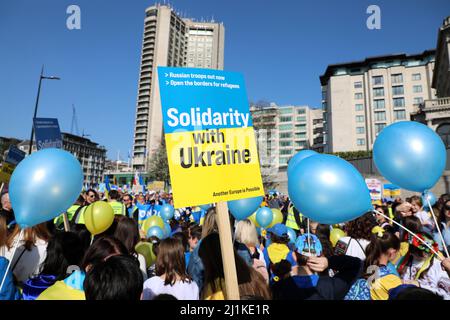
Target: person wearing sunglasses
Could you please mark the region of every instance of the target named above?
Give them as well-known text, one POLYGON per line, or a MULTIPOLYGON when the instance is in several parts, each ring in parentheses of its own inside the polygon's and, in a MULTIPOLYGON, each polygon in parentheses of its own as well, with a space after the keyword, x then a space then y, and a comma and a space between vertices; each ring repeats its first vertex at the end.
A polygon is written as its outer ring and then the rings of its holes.
POLYGON ((94 189, 90 189, 86 192, 85 201, 88 206, 94 202, 99 200, 99 197, 97 193, 94 189))

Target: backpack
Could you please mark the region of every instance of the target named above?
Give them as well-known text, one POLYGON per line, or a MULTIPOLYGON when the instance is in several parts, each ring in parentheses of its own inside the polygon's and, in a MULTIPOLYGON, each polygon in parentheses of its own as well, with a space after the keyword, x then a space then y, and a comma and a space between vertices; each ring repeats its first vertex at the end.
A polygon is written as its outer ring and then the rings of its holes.
MULTIPOLYGON (((362 278, 356 281, 352 286, 344 298, 344 300, 372 300, 371 296, 370 287, 367 280, 368 279, 362 278)), ((378 269, 379 275, 378 273, 378 278, 382 278, 383 277, 390 274, 395 274, 388 268, 386 267, 382 267, 378 269)))

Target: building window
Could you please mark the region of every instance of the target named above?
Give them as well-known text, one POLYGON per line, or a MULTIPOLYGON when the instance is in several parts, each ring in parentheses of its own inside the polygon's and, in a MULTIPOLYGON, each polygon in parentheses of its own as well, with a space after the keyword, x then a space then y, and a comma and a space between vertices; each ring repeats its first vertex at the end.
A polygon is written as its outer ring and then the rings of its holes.
POLYGON ((421 93, 422 91, 422 85, 414 85, 413 88, 413 92, 416 93, 421 93))
POLYGON ((292 117, 288 116, 281 116, 280 118, 280 122, 292 122, 292 117))
POLYGON ((284 133, 280 133, 279 136, 280 139, 285 138, 292 138, 292 132, 282 132, 284 133))
POLYGON ((355 110, 358 111, 363 111, 363 104, 356 104, 355 106, 355 110))
POLYGON ((280 155, 288 155, 292 154, 292 149, 281 149, 280 151, 280 155))
POLYGON ((307 145, 306 141, 296 141, 295 144, 296 147, 306 147, 307 145))
POLYGON ((394 108, 403 107, 405 107, 405 100, 402 96, 402 98, 393 98, 393 102, 394 108))
POLYGON ((447 148, 450 146, 450 124, 448 123, 444 123, 440 125, 439 125, 437 129, 436 128, 436 133, 440 136, 447 148))
POLYGON ((372 79, 372 83, 374 86, 377 85, 383 85, 384 81, 383 80, 383 76, 373 76, 372 79))
POLYGON ((395 110, 394 113, 394 119, 397 120, 402 120, 406 119, 406 111, 404 110, 395 110))
POLYGON ((403 95, 404 93, 404 87, 402 86, 394 86, 393 85, 392 90, 393 95, 403 95))
POLYGON ((306 124, 297 124, 296 127, 297 130, 300 131, 306 131, 306 124))
POLYGON ((306 133, 302 132, 303 133, 295 133, 295 138, 298 139, 305 139, 306 137, 306 133))
POLYGON ((363 99, 363 94, 361 93, 355 93, 355 99, 358 100, 363 99))
POLYGON ((373 108, 377 110, 380 109, 385 109, 385 100, 383 99, 376 99, 378 100, 374 100, 374 106, 373 108))
POLYGON ((356 127, 356 133, 359 134, 364 134, 365 132, 365 128, 363 127, 356 127))
POLYGON ((292 141, 280 141, 279 143, 280 147, 285 147, 292 146, 292 141))
POLYGON ((279 163, 280 165, 284 165, 288 163, 288 158, 279 158, 279 163))
POLYGON ((391 77, 392 83, 396 84, 397 83, 401 83, 403 82, 403 78, 402 74, 392 74, 391 77))
POLYGON ((414 105, 418 105, 423 103, 424 99, 423 101, 423 97, 415 97, 414 100, 414 105))
POLYGON ((382 111, 383 112, 375 112, 375 121, 385 121, 386 119, 386 112, 382 111))
POLYGON ((361 138, 357 139, 357 145, 360 146, 364 146, 365 144, 365 139, 361 138))
POLYGON ((416 74, 412 74, 412 80, 415 81, 421 80, 421 74, 419 73, 414 73, 416 74))
POLYGON ((305 122, 306 120, 306 116, 300 116, 296 118, 296 121, 301 122, 305 122))
POLYGON ((354 87, 355 89, 362 88, 362 83, 363 82, 359 81, 354 83, 354 87))
POLYGON ((376 134, 380 133, 383 128, 386 127, 386 123, 378 123, 380 124, 375 124, 375 130, 376 134))
POLYGON ((326 100, 327 95, 327 91, 322 91, 322 100, 326 100))
POLYGON ((374 97, 380 97, 384 96, 384 88, 374 88, 373 91, 374 97))
POLYGON ((297 114, 305 114, 306 112, 306 110, 304 109, 297 109, 297 114))
POLYGON ((291 124, 282 124, 284 125, 280 125, 279 128, 280 131, 293 130, 293 125, 291 124))
POLYGON ((363 122, 364 122, 364 116, 363 115, 360 115, 356 116, 356 122, 360 123, 363 122))
POLYGON ((292 108, 280 108, 280 114, 284 115, 287 114, 291 114, 292 112, 292 108))

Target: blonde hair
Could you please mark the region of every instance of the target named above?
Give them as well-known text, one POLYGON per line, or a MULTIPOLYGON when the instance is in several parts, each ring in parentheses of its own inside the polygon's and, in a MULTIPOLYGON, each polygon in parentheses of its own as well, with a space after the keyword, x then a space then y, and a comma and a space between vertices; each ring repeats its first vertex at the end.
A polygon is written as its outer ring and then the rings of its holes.
POLYGON ((218 228, 216 220, 216 211, 214 207, 210 207, 207 211, 204 222, 202 226, 202 239, 206 237, 208 235, 214 232, 218 232, 218 228))
POLYGON ((256 228, 252 221, 248 219, 246 219, 238 222, 236 226, 235 233, 235 240, 246 245, 249 245, 257 247, 259 246, 258 234, 257 233, 256 228))

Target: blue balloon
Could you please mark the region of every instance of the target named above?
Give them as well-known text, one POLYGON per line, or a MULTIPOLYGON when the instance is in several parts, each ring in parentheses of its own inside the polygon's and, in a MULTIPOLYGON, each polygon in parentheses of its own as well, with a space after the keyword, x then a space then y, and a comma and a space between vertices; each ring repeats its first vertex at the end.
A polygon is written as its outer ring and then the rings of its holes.
POLYGON ((265 228, 271 224, 273 219, 273 213, 271 209, 267 207, 261 207, 256 213, 256 220, 261 227, 265 228))
POLYGON ((428 201, 429 201, 431 206, 433 206, 437 201, 437 199, 435 195, 431 191, 427 191, 422 194, 422 203, 425 208, 429 208, 428 201))
POLYGON ((40 223, 51 220, 67 210, 77 199, 82 189, 83 181, 83 170, 78 160, 70 153, 61 149, 51 148, 47 148, 36 152, 27 157, 18 164, 11 177, 9 187, 9 193, 12 207, 15 215, 16 221, 22 228, 31 227, 40 223))
POLYGON ((207 211, 211 206, 212 208, 212 204, 206 204, 198 206, 203 210, 207 211))
POLYGON ((307 158, 300 162, 288 177, 288 190, 289 196, 295 207, 304 215, 314 221, 325 224, 336 224, 352 220, 373 209, 370 194, 364 179, 354 166, 348 162, 336 156, 323 154, 318 154, 307 158))
POLYGON ((441 176, 446 166, 446 148, 441 138, 430 128, 420 123, 411 121, 402 121, 390 125, 383 129, 375 141, 373 148, 373 158, 376 166, 381 174, 389 181, 405 189, 418 192, 423 192, 432 188, 437 182, 441 176))
POLYGON ((235 218, 237 220, 243 220, 247 218, 255 212, 259 207, 263 200, 263 196, 258 196, 260 197, 246 198, 232 201, 228 201, 228 208, 231 213, 235 218))
POLYGON ((172 219, 174 215, 174 211, 175 211, 173 206, 169 204, 165 204, 161 206, 160 211, 161 218, 165 221, 172 219))
POLYGON ((288 177, 293 170, 302 160, 314 155, 318 155, 316 154, 318 153, 312 150, 302 150, 298 152, 289 160, 287 170, 288 177))
POLYGON ((295 242, 297 238, 296 232, 291 228, 287 227, 289 239, 289 242, 295 244, 295 242))
POLYGON ((164 225, 164 239, 171 236, 172 231, 171 227, 169 223, 165 222, 164 225))
POLYGON ((153 226, 149 228, 147 232, 147 238, 154 236, 161 240, 165 238, 165 234, 163 230, 158 226, 153 226))

